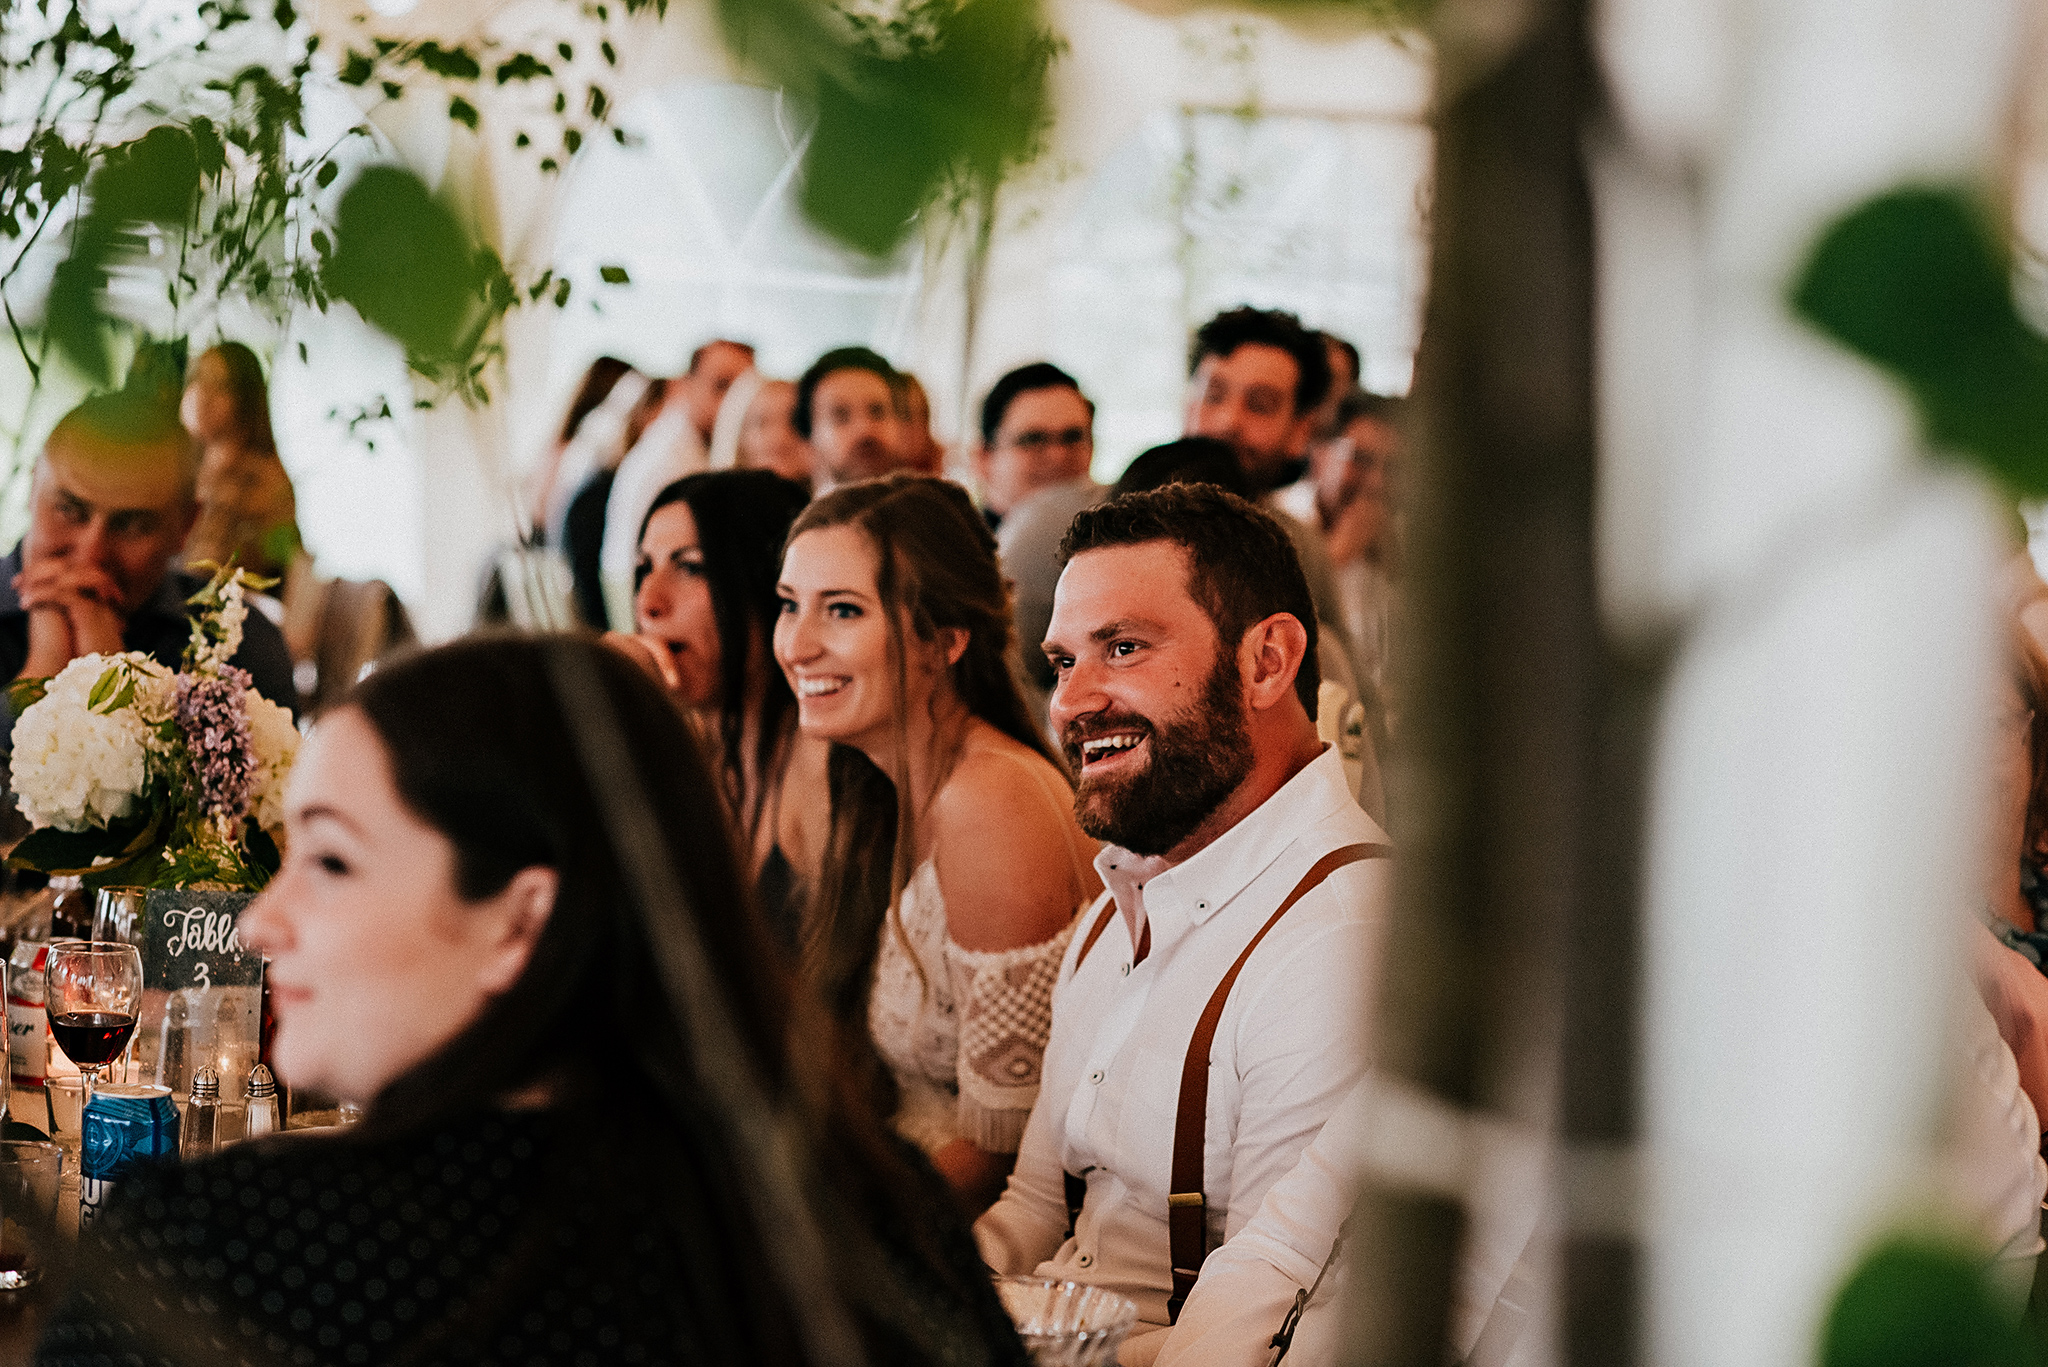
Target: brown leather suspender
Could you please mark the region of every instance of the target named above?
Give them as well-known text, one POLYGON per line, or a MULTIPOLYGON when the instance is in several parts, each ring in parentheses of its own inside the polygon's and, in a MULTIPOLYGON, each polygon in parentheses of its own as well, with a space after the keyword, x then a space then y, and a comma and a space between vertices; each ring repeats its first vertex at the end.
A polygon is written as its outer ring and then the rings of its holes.
POLYGON ((1108 926, 1118 913, 1118 908, 1113 896, 1105 904, 1101 913, 1089 930, 1075 959, 1074 974, 1078 974, 1080 966, 1108 926))
MULTIPOLYGON (((1208 1250, 1204 1185, 1207 1104, 1211 1047, 1227 998, 1239 974, 1263 938, 1295 904, 1337 870, 1356 861, 1387 856, 1392 852, 1386 845, 1361 843, 1332 850, 1312 866, 1249 942, 1214 991, 1198 1021, 1183 1066, 1175 1125, 1168 1201, 1169 1243, 1173 1290, 1168 1302, 1169 1321, 1176 1321, 1182 1305, 1195 1284, 1208 1250)), ((1099 921, 1088 942, 1102 929, 1099 921)))

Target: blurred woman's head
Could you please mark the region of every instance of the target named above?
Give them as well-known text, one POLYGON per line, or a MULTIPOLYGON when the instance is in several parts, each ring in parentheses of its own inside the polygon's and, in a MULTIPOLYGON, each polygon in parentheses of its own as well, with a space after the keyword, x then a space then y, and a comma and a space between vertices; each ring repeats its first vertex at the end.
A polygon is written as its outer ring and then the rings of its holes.
POLYGON ((191 367, 180 406, 180 416, 185 426, 203 446, 228 443, 252 450, 272 453, 276 449, 269 416, 267 394, 261 364, 251 349, 238 342, 224 342, 206 350, 191 367))
POLYGON ((687 722, 646 674, 609 650, 568 637, 471 640, 421 654, 373 673, 310 737, 290 780, 286 863, 243 920, 242 936, 273 963, 280 1071, 295 1082, 366 1101, 394 1125, 583 1075, 590 1040, 607 1040, 655 1075, 671 1069, 679 1044, 652 963, 647 917, 688 912, 747 1036, 772 1072, 778 1000, 734 864, 726 817, 687 722), (627 768, 616 779, 637 788, 679 895, 675 905, 649 909, 622 863, 589 772, 605 767, 569 719, 570 703, 626 741, 608 756, 627 768))
POLYGON ((788 380, 768 380, 761 384, 746 409, 739 438, 737 456, 740 467, 769 470, 808 487, 812 479, 812 455, 809 443, 797 432, 793 420, 797 397, 797 386, 788 380))
POLYGON ((909 1167, 831 1064, 841 1056, 834 1029, 795 1001, 741 880, 726 816, 685 715, 641 668, 592 640, 566 637, 474 638, 402 660, 371 675, 310 738, 290 783, 286 864, 240 922, 245 941, 268 956, 279 992, 277 1050, 283 1076, 367 1101, 365 1120, 336 1143, 405 1140, 486 1109, 541 1108, 553 1114, 591 1178, 535 1192, 549 1238, 510 1243, 492 1285, 462 1288, 486 1317, 555 1285, 554 1232, 571 1225, 637 1227, 622 1198, 658 1211, 678 1248, 701 1251, 692 1283, 645 1292, 681 1299, 725 1360, 788 1364, 811 1360, 792 1326, 805 1317, 791 1295, 843 1297, 872 1361, 939 1361, 938 1351, 909 1353, 892 1311, 924 1285, 938 1343, 976 1341, 958 1312, 977 1292, 947 1248, 929 1176, 909 1167), (882 1226, 911 1261, 881 1269, 847 1260, 798 1293, 781 1274, 767 1212, 808 1212, 826 1248, 865 1249, 882 1226), (778 1161, 787 1167, 787 1202, 761 1194, 778 1161), (770 1160, 752 1134, 772 1125, 786 1142, 770 1160))
POLYGON ((651 505, 641 530, 634 602, 637 631, 666 645, 675 661, 688 705, 719 710, 728 789, 741 774, 747 713, 754 710, 763 755, 777 743, 793 698, 769 651, 780 608, 776 587, 782 542, 809 497, 803 487, 765 470, 722 470, 689 476, 664 488, 651 505))

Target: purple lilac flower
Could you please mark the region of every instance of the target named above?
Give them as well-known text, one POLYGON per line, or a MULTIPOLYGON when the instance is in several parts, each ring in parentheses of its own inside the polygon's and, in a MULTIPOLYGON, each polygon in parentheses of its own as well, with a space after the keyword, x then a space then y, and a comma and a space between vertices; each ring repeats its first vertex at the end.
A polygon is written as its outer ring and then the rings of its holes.
POLYGON ((217 676, 179 674, 176 719, 192 758, 193 774, 205 815, 224 833, 236 829, 248 812, 254 788, 255 758, 244 698, 252 678, 246 670, 224 665, 217 676))

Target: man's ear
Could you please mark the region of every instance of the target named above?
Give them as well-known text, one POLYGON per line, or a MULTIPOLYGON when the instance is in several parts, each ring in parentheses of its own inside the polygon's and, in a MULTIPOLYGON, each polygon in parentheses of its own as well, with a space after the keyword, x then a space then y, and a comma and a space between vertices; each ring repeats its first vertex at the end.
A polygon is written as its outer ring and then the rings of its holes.
POLYGON ((558 870, 548 866, 536 865, 519 870, 501 892, 473 913, 490 918, 478 966, 480 984, 486 992, 495 994, 508 990, 523 973, 554 908, 560 885, 558 870))
POLYGON ((946 663, 948 667, 958 663, 970 642, 971 634, 968 629, 959 627, 940 628, 939 637, 945 651, 946 663))
POLYGON ((1246 633, 1240 647, 1240 665, 1246 688, 1248 706, 1255 711, 1267 710, 1295 696, 1295 681, 1308 650, 1308 634, 1302 622, 1291 613, 1276 613, 1251 627, 1246 633))

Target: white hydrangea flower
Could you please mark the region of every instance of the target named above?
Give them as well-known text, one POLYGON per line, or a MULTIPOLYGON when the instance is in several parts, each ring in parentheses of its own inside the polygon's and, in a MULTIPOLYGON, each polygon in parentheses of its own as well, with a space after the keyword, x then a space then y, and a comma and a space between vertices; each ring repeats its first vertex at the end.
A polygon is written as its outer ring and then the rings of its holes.
POLYGON ((171 672, 145 655, 131 652, 113 656, 87 655, 74 660, 51 680, 44 697, 25 711, 15 724, 11 780, 22 811, 36 827, 54 826, 70 832, 105 825, 130 813, 149 780, 151 752, 156 748, 154 724, 168 717, 175 702, 176 682, 171 672), (134 700, 118 709, 95 711, 88 706, 93 690, 110 668, 118 672, 114 695, 129 681, 135 684, 134 700))
POLYGON ((245 696, 251 743, 256 758, 256 771, 251 814, 262 829, 274 832, 283 826, 285 787, 301 738, 288 710, 250 689, 245 696))

